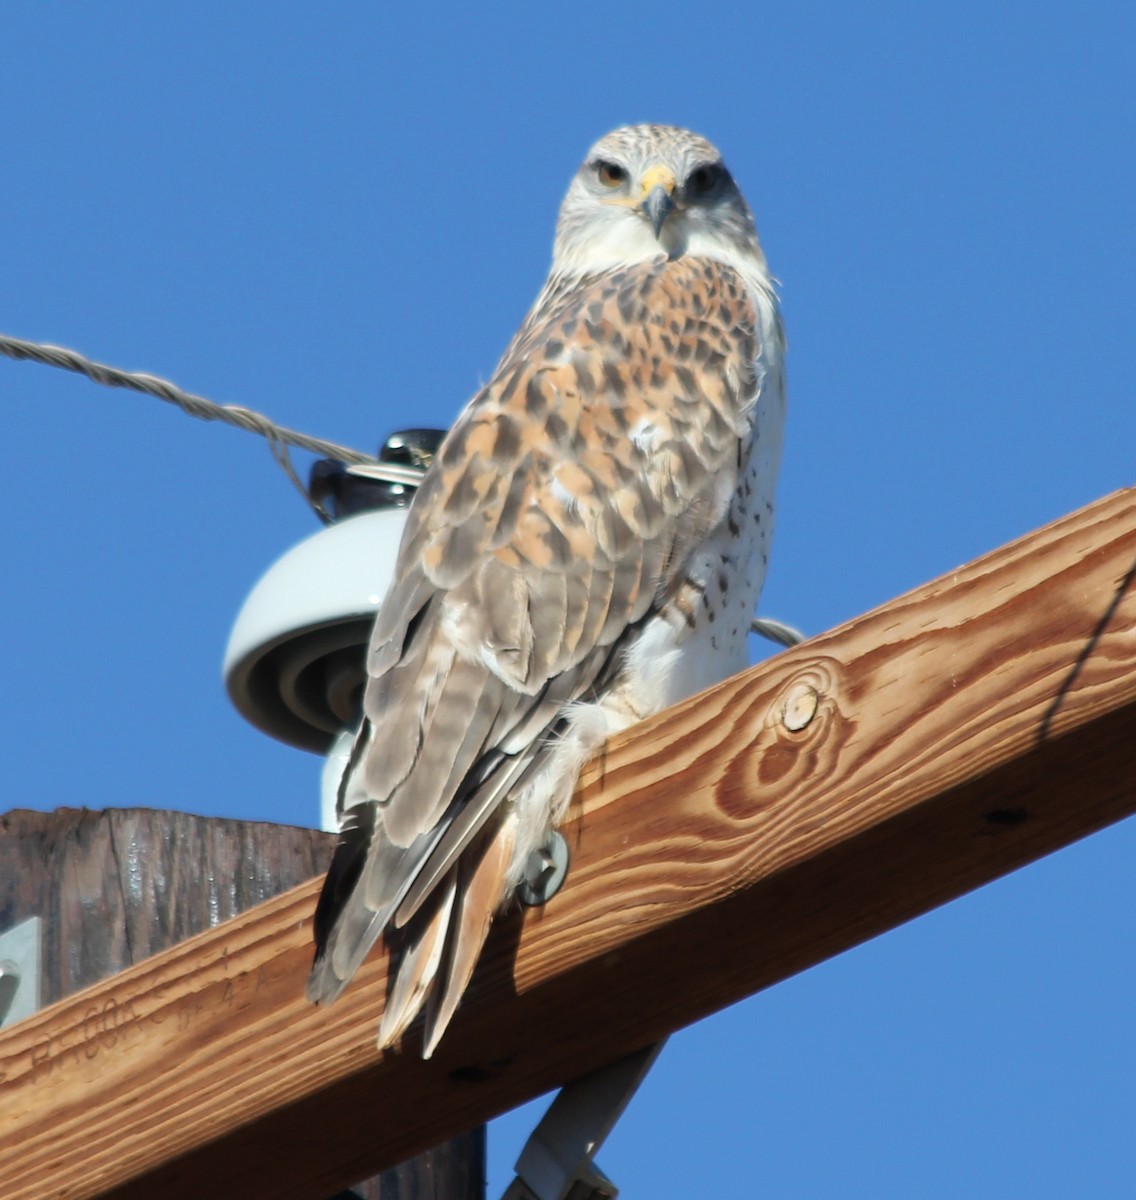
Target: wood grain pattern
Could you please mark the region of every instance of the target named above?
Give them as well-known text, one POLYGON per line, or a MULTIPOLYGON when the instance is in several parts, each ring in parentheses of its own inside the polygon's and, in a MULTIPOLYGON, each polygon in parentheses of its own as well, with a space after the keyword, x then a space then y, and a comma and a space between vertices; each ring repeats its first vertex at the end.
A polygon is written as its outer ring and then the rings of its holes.
POLYGON ((249 1194, 311 1200, 614 1058, 1129 814, 1136 804, 1136 493, 1129 489, 1094 504, 732 680, 614 740, 584 774, 567 833, 574 857, 567 885, 546 907, 500 920, 454 1024, 431 1061, 418 1061, 415 1029, 404 1052, 380 1057, 373 1040, 386 966, 377 954, 335 1007, 315 1011, 302 1001, 316 880, 25 1021, 0 1037, 0 1177, 5 1197, 241 1197, 249 1194), (816 691, 816 715, 801 725, 810 705, 802 685, 816 691), (795 732, 780 717, 790 699, 795 732))

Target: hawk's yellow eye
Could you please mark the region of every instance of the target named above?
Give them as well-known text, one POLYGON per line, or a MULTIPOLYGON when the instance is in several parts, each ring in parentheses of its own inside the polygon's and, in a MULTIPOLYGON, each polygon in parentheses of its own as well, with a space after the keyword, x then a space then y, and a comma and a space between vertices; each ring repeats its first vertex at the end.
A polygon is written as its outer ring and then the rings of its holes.
POLYGON ((600 160, 595 165, 596 176, 600 183, 606 187, 611 188, 621 187, 627 180, 628 176, 626 169, 616 163, 605 160, 600 160))

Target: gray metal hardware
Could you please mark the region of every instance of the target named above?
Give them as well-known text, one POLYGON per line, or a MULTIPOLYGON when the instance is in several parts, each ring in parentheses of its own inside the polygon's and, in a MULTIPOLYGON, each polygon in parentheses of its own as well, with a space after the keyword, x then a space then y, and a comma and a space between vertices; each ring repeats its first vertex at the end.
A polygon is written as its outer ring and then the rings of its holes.
POLYGON ((619 1190, 591 1161, 630 1101, 666 1042, 659 1042, 564 1086, 529 1138, 516 1164, 516 1177, 505 1192, 501 1200, 614 1200, 619 1190))
POLYGON ((532 907, 545 904, 558 891, 566 875, 569 861, 568 843, 559 832, 554 830, 541 848, 530 855, 526 867, 526 872, 517 889, 517 895, 525 905, 532 907))
POLYGON ((40 917, 31 917, 0 935, 0 1028, 8 1026, 34 1013, 40 1006, 40 949, 42 934, 42 923, 40 917))

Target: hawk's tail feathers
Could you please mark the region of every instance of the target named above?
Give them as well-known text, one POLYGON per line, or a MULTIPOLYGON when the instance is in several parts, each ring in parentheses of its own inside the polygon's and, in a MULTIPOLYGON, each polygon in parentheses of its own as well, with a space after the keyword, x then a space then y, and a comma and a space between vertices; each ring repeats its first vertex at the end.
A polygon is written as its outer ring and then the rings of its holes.
POLYGON ((423 1058, 431 1056, 454 1014, 471 977, 495 915, 503 900, 517 834, 516 814, 510 812, 484 841, 481 854, 465 856, 458 867, 460 879, 455 914, 451 917, 443 979, 431 991, 426 1017, 423 1058))
POLYGON ((434 901, 407 943, 397 967, 397 973, 388 994, 378 1033, 378 1044, 381 1049, 397 1040, 411 1022, 430 993, 443 958, 457 887, 455 870, 446 885, 435 893, 434 901))

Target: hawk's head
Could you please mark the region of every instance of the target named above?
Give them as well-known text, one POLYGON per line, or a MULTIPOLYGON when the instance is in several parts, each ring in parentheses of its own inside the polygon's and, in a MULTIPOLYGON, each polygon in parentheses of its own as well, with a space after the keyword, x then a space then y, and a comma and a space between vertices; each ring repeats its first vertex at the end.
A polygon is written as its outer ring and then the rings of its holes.
POLYGON ((689 254, 715 258, 752 272, 766 269, 750 210, 712 143, 682 128, 658 125, 636 125, 615 130, 594 145, 570 185, 560 211, 554 250, 553 274, 582 275, 665 255, 674 258, 689 254))

